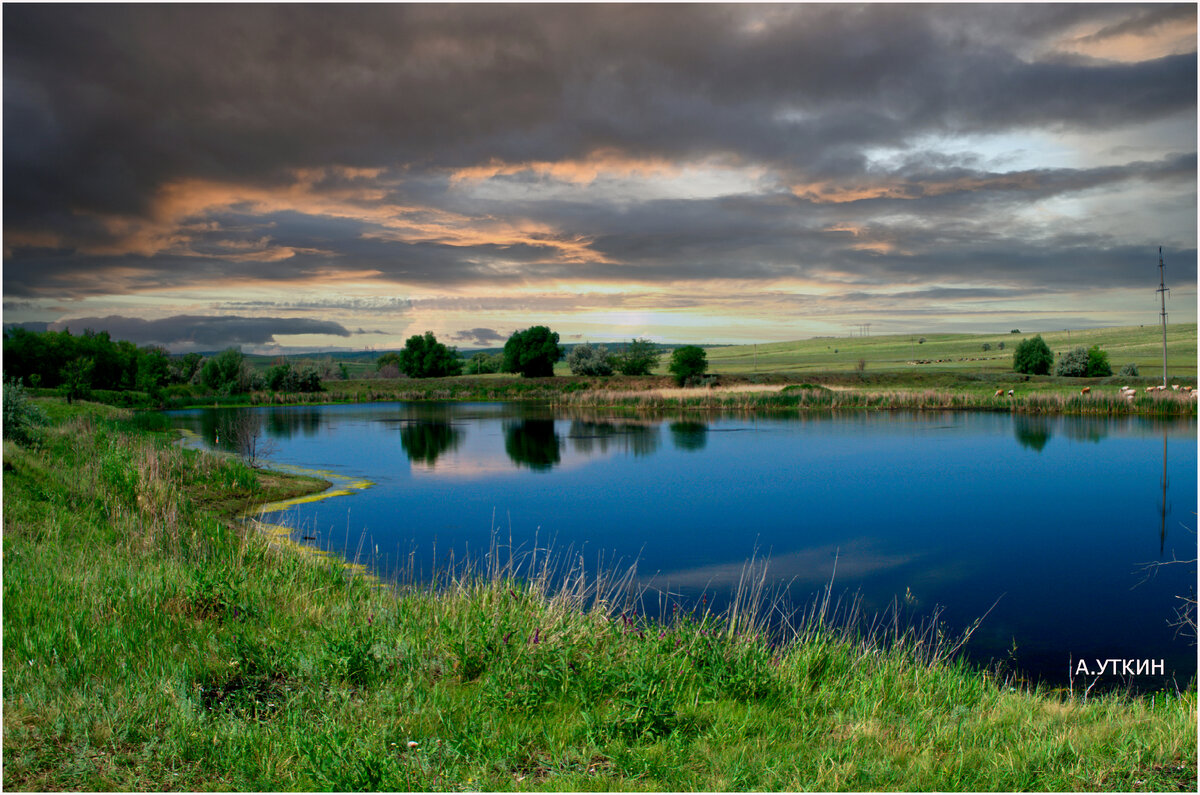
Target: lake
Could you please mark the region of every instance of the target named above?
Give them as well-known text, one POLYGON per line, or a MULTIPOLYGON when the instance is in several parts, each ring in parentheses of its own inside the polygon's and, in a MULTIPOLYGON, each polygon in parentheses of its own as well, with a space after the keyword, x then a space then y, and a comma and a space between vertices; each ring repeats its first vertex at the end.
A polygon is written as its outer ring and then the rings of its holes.
MULTIPOLYGON (((722 606, 750 557, 768 558, 768 579, 801 607, 833 581, 833 594, 857 595, 867 613, 877 613, 898 601, 915 621, 939 608, 947 629, 955 633, 988 614, 965 648, 974 663, 1006 660, 1034 678, 1059 686, 1077 660, 1162 660, 1163 676, 1105 677, 1140 690, 1186 683, 1196 673, 1196 649, 1169 625, 1183 595, 1195 595, 1195 562, 1146 570, 1149 563, 1196 559, 1197 431, 1195 420, 1107 419, 964 413, 629 417, 593 412, 560 413, 530 404, 383 404, 245 409, 261 422, 270 463, 320 471, 350 487, 350 495, 301 504, 263 518, 294 528, 293 538, 369 563, 385 579, 401 568, 418 576, 487 551, 494 538, 526 555, 537 547, 622 571, 636 560, 639 585, 651 587, 647 608, 654 610, 660 590, 689 605, 722 606)), ((228 447, 231 410, 203 409, 168 413, 174 425, 196 433, 195 444, 228 447)))

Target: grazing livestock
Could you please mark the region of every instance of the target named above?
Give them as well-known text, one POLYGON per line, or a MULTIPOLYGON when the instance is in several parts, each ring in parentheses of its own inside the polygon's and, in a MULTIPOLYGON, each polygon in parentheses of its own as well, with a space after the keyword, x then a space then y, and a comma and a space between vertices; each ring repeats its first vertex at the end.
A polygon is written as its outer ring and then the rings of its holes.
POLYGON ((1000 396, 1003 394, 1003 390, 998 388, 994 394, 994 396, 1000 396))
POLYGON ((1177 384, 1173 384, 1170 388, 1174 391, 1179 391, 1181 386, 1177 384))
POLYGON ((1011 389, 1007 391, 1007 395, 1009 396, 1013 396, 1014 395, 1014 391, 1015 390, 1011 389))
POLYGON ((1090 393, 1091 389, 1090 386, 1086 386, 1081 389, 1081 394, 1086 394, 1090 393))

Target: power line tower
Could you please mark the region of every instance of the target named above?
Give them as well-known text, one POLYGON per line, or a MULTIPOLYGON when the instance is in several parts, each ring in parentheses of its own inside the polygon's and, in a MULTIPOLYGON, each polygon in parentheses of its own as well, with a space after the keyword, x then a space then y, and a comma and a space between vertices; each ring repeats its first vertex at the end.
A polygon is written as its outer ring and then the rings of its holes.
POLYGON ((1165 287, 1164 275, 1164 265, 1162 255, 1162 249, 1160 245, 1159 250, 1160 286, 1156 292, 1161 294, 1162 307, 1161 314, 1163 330, 1163 387, 1166 388, 1168 379, 1167 372, 1167 334, 1166 330, 1167 322, 1167 312, 1165 308, 1165 299, 1170 290, 1165 287))

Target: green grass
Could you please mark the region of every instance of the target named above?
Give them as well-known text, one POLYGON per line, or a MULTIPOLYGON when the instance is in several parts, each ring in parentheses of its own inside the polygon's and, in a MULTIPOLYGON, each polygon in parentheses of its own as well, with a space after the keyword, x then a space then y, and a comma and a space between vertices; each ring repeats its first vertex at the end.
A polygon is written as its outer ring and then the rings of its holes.
POLYGON ((6 790, 873 790, 1194 790, 1196 783, 1196 688, 1146 697, 1025 692, 946 659, 935 629, 854 634, 816 603, 787 642, 769 642, 763 632, 762 579, 751 577, 734 613, 704 617, 682 610, 661 624, 634 615, 623 577, 577 571, 560 586, 545 558, 505 565, 503 550, 493 550, 491 569, 388 590, 326 559, 279 547, 228 517, 247 501, 289 488, 231 459, 179 448, 140 429, 127 413, 87 404, 46 403, 53 422, 36 448, 4 444, 3 785, 6 790))
MULTIPOLYGON (((1012 372, 1012 354, 1017 344, 1039 332, 1019 334, 960 334, 924 335, 925 343, 917 342, 923 335, 898 335, 842 338, 821 338, 780 343, 718 347, 707 350, 710 371, 725 374, 854 372, 863 359, 867 373, 958 373, 1003 374, 1012 372), (991 351, 982 351, 983 344, 990 345, 991 351), (1005 350, 997 349, 1000 343, 1005 343, 1005 350), (926 360, 928 364, 911 363, 926 360)), ((1146 326, 1040 332, 1056 356, 1074 347, 1098 345, 1107 353, 1115 374, 1126 363, 1137 363, 1142 378, 1162 378, 1162 327, 1146 326)), ((1168 325, 1168 374, 1189 377, 1193 384, 1197 373, 1197 324, 1168 325)))

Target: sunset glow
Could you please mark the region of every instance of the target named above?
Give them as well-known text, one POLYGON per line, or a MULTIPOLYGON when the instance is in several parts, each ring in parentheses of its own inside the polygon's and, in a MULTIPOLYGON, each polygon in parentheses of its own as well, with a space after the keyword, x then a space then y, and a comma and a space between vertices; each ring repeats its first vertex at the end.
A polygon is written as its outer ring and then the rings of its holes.
POLYGON ((395 348, 426 329, 459 348, 496 347, 516 329, 544 323, 573 341, 762 342, 847 334, 866 322, 877 334, 1068 328, 1157 322, 1158 246, 1163 247, 1173 320, 1196 320, 1196 7, 1192 5, 580 5, 374 5, 345 7, 333 25, 318 6, 9 6, 4 8, 4 322, 36 328, 108 328, 114 336, 180 350, 220 347, 219 335, 197 344, 187 330, 200 317, 214 330, 262 317, 279 321, 244 350, 395 348))

